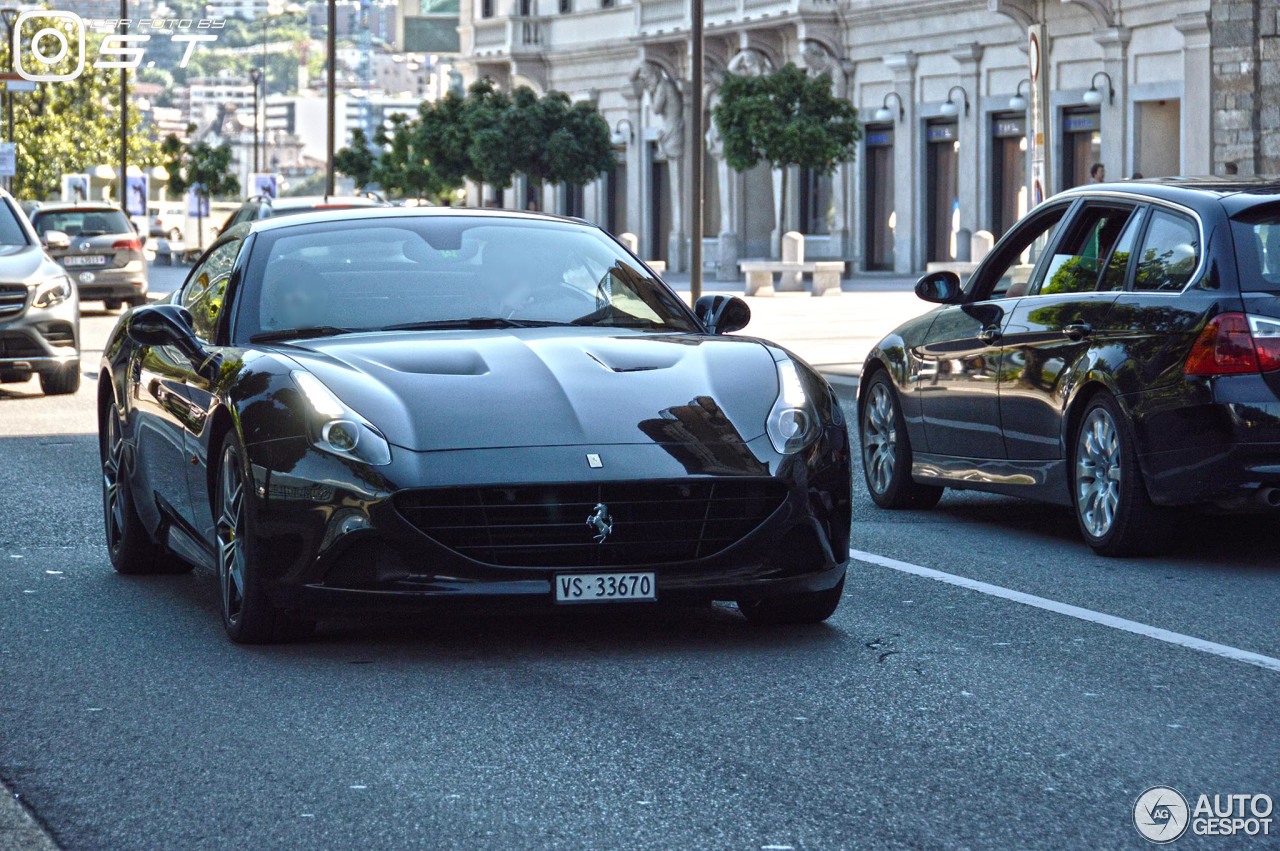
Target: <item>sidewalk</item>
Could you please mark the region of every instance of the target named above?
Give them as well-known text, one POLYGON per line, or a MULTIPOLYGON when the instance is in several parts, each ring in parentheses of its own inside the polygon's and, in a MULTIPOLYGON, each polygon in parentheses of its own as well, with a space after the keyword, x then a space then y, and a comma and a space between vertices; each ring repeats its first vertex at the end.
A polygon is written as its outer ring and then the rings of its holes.
MULTIPOLYGON (((781 293, 771 297, 745 298, 752 311, 752 322, 742 333, 771 340, 793 351, 823 373, 841 390, 854 389, 867 352, 899 324, 933 309, 934 305, 919 300, 914 294, 915 278, 862 276, 842 282, 842 295, 815 298, 806 293, 781 293)), ((704 278, 703 294, 726 293, 742 296, 743 282, 725 282, 704 278)), ((689 288, 688 274, 667 276, 665 280, 678 291, 687 293, 689 288)))

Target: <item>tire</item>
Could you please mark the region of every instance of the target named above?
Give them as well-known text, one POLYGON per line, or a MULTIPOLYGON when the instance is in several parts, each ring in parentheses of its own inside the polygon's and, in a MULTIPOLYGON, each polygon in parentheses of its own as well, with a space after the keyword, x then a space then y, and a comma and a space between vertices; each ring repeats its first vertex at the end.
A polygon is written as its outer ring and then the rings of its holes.
POLYGON ((943 495, 944 487, 919 484, 911 478, 912 450, 898 398, 887 373, 881 371, 875 375, 868 386, 866 399, 860 411, 859 429, 865 482, 873 502, 881 508, 894 510, 907 509, 927 510, 935 506, 943 495))
POLYGON ((119 299, 109 299, 103 301, 104 309, 108 311, 114 311, 119 309, 122 305, 123 301, 119 299))
POLYGON ((1137 460, 1136 442, 1131 428, 1115 400, 1109 394, 1100 393, 1087 404, 1072 444, 1071 469, 1072 498, 1078 525, 1085 540, 1100 556, 1118 557, 1148 554, 1156 551, 1158 543, 1166 539, 1171 530, 1170 513, 1151 503, 1137 460))
POLYGON ((137 513, 125 467, 126 459, 118 407, 113 403, 106 413, 101 425, 100 452, 103 473, 102 478, 104 525, 109 556, 113 567, 118 573, 129 575, 151 575, 189 572, 192 567, 169 552, 152 538, 137 513))
POLYGON ((737 601, 738 608, 749 623, 760 625, 791 625, 814 624, 825 621, 834 614, 842 597, 845 580, 843 576, 837 585, 825 591, 777 596, 751 601, 737 601))
POLYGON ((182 233, 180 229, 175 227, 169 230, 167 234, 167 239, 171 242, 180 242, 182 239, 182 233))
POLYGON ((40 374, 40 382, 41 388, 45 395, 67 395, 76 393, 80 387, 81 379, 79 360, 58 367, 53 371, 40 374))
POLYGON ((252 499, 252 493, 243 486, 249 479, 245 453, 233 429, 225 437, 220 451, 213 505, 215 521, 216 556, 220 609, 224 626, 230 639, 239 644, 261 644, 285 642, 305 638, 314 630, 315 622, 294 618, 273 604, 262 585, 256 564, 242 542, 248 537, 249 513, 246 509, 246 499, 252 499))

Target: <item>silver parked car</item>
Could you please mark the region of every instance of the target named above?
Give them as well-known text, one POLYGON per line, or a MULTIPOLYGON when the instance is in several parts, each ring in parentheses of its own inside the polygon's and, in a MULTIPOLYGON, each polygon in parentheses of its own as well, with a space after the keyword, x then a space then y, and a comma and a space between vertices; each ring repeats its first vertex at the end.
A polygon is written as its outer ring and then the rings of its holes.
MULTIPOLYGON (((39 374, 42 390, 49 395, 74 393, 80 385, 79 342, 79 301, 76 288, 62 267, 49 256, 31 225, 8 193, 0 189, 0 383, 28 381, 33 374, 39 374)), ((50 246, 66 248, 70 241, 67 234, 47 229, 43 237, 50 246)))
POLYGON ((102 300, 107 309, 115 309, 124 304, 134 306, 147 303, 148 271, 142 238, 124 213, 118 208, 102 202, 86 202, 75 204, 47 204, 32 212, 31 221, 53 258, 61 264, 78 287, 81 300, 102 300), (54 246, 46 239, 49 232, 63 232, 71 239, 65 247, 54 246))

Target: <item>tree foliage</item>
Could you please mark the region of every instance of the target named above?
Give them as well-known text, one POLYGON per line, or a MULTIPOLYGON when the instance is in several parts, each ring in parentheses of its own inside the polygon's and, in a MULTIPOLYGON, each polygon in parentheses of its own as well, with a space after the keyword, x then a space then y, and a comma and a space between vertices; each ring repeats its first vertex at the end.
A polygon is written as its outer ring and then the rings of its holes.
POLYGON ((373 181, 377 164, 377 159, 372 152, 368 138, 362 129, 354 128, 351 134, 351 144, 337 151, 334 156, 335 169, 353 180, 357 189, 362 190, 373 181))
POLYGON ((795 165, 829 175, 838 164, 853 161, 862 132, 856 109, 847 101, 834 96, 829 75, 810 77, 792 63, 774 73, 762 76, 726 75, 713 117, 722 136, 726 161, 737 171, 747 171, 763 160, 775 169, 795 165))
MULTIPOLYGON (((86 62, 82 73, 72 81, 38 83, 35 92, 13 94, 14 140, 17 146, 17 173, 13 181, 13 194, 20 198, 42 200, 58 196, 62 174, 82 172, 98 164, 116 165, 119 158, 119 72, 95 68, 93 62, 86 62)), ((141 112, 135 108, 128 113, 128 156, 130 164, 145 168, 156 165, 160 157, 158 141, 143 129, 141 112)), ((86 39, 86 55, 96 56, 101 37, 90 34, 86 39)), ((60 74, 74 71, 73 57, 69 55, 53 68, 60 74)), ((2 53, 7 63, 7 44, 2 53)))
POLYGON ((193 190, 201 202, 198 206, 198 228, 199 244, 203 244, 203 211, 209 200, 218 197, 239 195, 240 184, 231 167, 233 156, 231 146, 225 143, 216 147, 205 142, 190 144, 171 134, 160 144, 165 160, 164 165, 169 175, 169 190, 181 196, 193 190))
POLYGON ((437 102, 421 105, 415 119, 393 116, 389 127, 379 128, 374 140, 381 152, 372 177, 388 194, 443 198, 470 180, 499 189, 509 187, 516 174, 524 174, 534 182, 587 184, 614 164, 609 128, 592 103, 573 104, 565 94, 553 91, 541 97, 525 86, 507 94, 486 79, 472 84, 465 97, 451 92, 437 102))

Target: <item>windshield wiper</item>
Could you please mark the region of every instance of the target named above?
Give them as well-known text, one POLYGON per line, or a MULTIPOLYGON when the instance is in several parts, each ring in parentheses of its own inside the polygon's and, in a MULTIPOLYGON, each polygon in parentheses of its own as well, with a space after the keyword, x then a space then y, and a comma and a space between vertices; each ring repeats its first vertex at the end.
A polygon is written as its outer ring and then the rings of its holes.
POLYGON ((279 341, 304 338, 333 336, 350 333, 357 333, 365 329, 355 329, 324 325, 285 329, 260 333, 252 336, 249 342, 256 343, 279 341))
POLYGON ((454 329, 524 328, 568 326, 571 322, 511 319, 498 317, 474 317, 470 318, 426 321, 384 326, 381 331, 443 330, 454 329))

